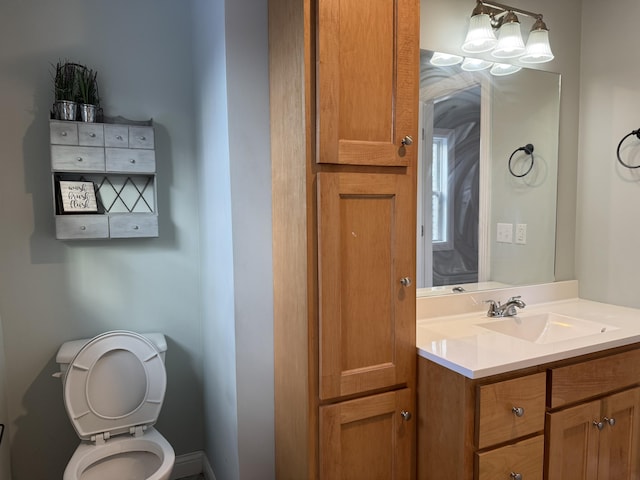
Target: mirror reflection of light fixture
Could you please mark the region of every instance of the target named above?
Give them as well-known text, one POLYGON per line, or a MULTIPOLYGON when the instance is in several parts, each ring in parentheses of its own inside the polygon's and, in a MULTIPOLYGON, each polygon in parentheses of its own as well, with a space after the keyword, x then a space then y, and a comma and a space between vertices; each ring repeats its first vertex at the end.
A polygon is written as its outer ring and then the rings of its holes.
POLYGON ((491 67, 490 73, 495 76, 503 76, 510 75, 519 71, 523 68, 522 67, 510 64, 502 63, 496 63, 491 67))
POLYGON ((441 67, 446 66, 450 66, 458 64, 463 61, 463 57, 456 55, 439 52, 435 52, 430 60, 430 63, 435 66, 439 66, 441 67))
POLYGON ((542 14, 535 13, 495 2, 491 0, 477 0, 477 4, 472 13, 466 38, 461 48, 464 52, 471 53, 490 52, 496 58, 519 58, 524 63, 541 63, 550 61, 554 58, 549 43, 548 29, 542 18, 542 14), (536 19, 529 36, 526 46, 523 42, 519 20, 515 13, 536 19), (496 41, 493 29, 498 29, 498 37, 496 41))
POLYGON ((493 62, 488 61, 476 58, 466 57, 462 63, 461 68, 466 71, 479 71, 484 70, 492 66, 493 62))

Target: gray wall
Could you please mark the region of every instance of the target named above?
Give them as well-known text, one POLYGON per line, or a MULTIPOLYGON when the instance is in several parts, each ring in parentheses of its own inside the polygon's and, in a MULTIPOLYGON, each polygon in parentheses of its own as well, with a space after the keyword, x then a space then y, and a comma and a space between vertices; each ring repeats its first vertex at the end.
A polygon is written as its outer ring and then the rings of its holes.
POLYGON ((55 355, 60 343, 117 328, 166 333, 170 347, 167 355, 168 389, 158 427, 180 454, 204 449, 202 374, 203 356, 199 252, 199 211, 193 85, 191 3, 168 0, 56 0, 4 0, 0 20, 0 86, 4 113, 0 117, 1 172, 0 177, 0 310, 4 336, 9 417, 11 430, 13 480, 60 479, 67 461, 79 442, 64 411, 60 381, 50 376, 56 370, 55 355), (51 64, 66 58, 97 68, 105 113, 136 119, 154 118, 156 128, 160 223, 160 239, 69 242, 55 241, 52 213, 48 126, 49 111, 52 100, 51 64))
MULTIPOLYGON (((559 157, 555 271, 557 280, 575 279, 575 268, 574 253, 575 233, 577 150, 580 74, 580 20, 581 0, 567 0, 560 2, 553 0, 509 0, 508 5, 542 13, 550 31, 550 39, 555 57, 554 61, 541 65, 542 69, 562 74, 562 95, 561 100, 559 157)), ((461 53, 460 46, 465 36, 469 18, 475 4, 466 0, 421 0, 421 48, 425 48, 453 53, 461 53)), ((527 18, 521 23, 530 22, 527 18)))
POLYGON ((232 0, 225 3, 195 0, 194 27, 196 40, 196 95, 198 99, 198 137, 202 246, 201 252, 204 330, 205 412, 207 433, 206 452, 218 479, 253 478, 267 479, 275 477, 273 417, 273 301, 271 247, 271 201, 268 84, 267 0, 232 0))
MULTIPOLYGON (((598 12, 602 5, 592 0, 583 0, 582 18, 584 35, 581 62, 581 82, 577 233, 577 271, 581 296, 595 300, 636 307, 640 307, 638 276, 640 269, 640 213, 638 209, 640 194, 640 172, 622 167, 616 159, 616 147, 623 136, 639 128, 638 107, 640 100, 638 54, 634 40, 640 11, 640 3, 634 0, 620 0, 612 3, 612 9, 605 16, 598 12)), ((626 162, 640 166, 640 141, 634 136, 626 140, 623 147, 626 162)))
POLYGON ((0 320, 0 424, 4 424, 4 430, 0 433, 1 437, 0 450, 0 479, 10 479, 10 441, 8 427, 8 413, 6 392, 7 392, 5 376, 6 366, 6 362, 4 352, 4 342, 1 317, 0 320))

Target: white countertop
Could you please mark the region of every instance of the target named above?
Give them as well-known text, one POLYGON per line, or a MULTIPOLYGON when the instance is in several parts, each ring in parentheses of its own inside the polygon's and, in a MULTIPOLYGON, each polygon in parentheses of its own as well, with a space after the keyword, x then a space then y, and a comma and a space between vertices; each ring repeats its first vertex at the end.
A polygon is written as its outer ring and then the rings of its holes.
POLYGON ((475 379, 612 348, 640 342, 640 309, 628 308, 575 298, 529 305, 518 313, 524 322, 527 316, 543 313, 554 313, 607 324, 615 328, 604 332, 553 343, 537 344, 487 329, 477 325, 494 320, 486 316, 486 310, 459 314, 420 319, 417 322, 416 342, 419 355, 468 377, 475 379))

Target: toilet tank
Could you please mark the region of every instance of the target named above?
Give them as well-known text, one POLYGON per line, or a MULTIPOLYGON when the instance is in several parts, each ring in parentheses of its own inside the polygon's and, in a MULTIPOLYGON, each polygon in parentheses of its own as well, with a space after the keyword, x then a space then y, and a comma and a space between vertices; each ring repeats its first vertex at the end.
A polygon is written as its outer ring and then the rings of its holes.
MULTIPOLYGON (((92 338, 87 338, 65 342, 61 347, 60 347, 56 356, 56 361, 60 367, 60 372, 53 375, 55 376, 62 377, 66 372, 70 363, 76 355, 92 338)), ((165 361, 165 356, 167 348, 167 343, 164 335, 160 333, 144 333, 139 335, 141 335, 149 340, 157 349, 163 362, 165 361)))

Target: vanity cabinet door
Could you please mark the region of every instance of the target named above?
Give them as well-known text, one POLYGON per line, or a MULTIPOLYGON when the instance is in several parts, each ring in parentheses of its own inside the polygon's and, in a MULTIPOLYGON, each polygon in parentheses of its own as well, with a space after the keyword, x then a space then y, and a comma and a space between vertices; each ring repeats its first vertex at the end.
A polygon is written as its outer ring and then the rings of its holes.
POLYGON ((415 370, 415 286, 412 280, 415 273, 413 190, 410 176, 401 174, 337 173, 320 172, 318 176, 318 265, 319 273, 320 399, 328 399, 364 393, 377 389, 412 384, 415 370))
POLYGON ((597 480, 598 465, 599 431, 594 422, 600 421, 600 401, 594 401, 547 415, 548 427, 548 471, 547 480, 565 480, 569 479, 592 480, 597 480))
POLYGON ((414 392, 410 389, 402 389, 396 391, 379 394, 326 406, 320 408, 320 478, 324 480, 357 479, 377 480, 409 479, 413 477, 412 457, 412 446, 414 442, 414 418, 402 412, 414 412, 414 392))
POLYGON ((640 478, 640 456, 638 452, 640 445, 640 386, 598 400, 583 404, 558 412, 548 414, 549 428, 549 469, 548 480, 564 480, 568 478, 591 480, 632 480, 640 478))
POLYGON ((405 166, 414 162, 417 146, 418 71, 419 59, 418 39, 419 33, 419 4, 417 0, 377 0, 364 3, 360 0, 320 0, 318 4, 317 90, 318 140, 318 163, 405 166), (403 145, 402 140, 407 136, 412 137, 413 145, 403 145))
POLYGON ((598 460, 598 480, 612 479, 629 480, 640 478, 640 442, 640 387, 604 398, 602 403, 601 418, 605 426, 600 433, 600 442, 598 460))

